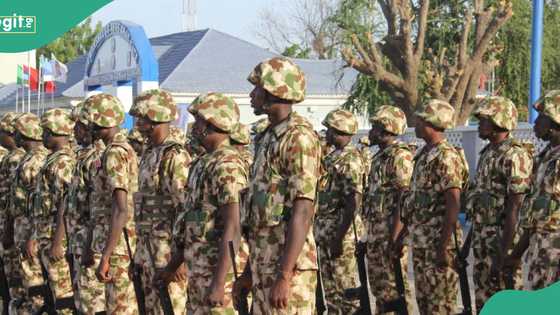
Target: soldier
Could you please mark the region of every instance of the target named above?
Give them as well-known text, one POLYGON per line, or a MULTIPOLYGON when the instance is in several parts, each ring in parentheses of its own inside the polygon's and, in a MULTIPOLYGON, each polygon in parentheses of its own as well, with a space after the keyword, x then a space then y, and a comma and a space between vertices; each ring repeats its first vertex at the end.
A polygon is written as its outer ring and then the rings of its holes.
MULTIPOLYGON (((172 97, 169 93, 159 90, 149 90, 136 97, 135 104, 139 112, 137 118, 136 125, 138 129, 147 140, 147 146, 141 161, 139 171, 139 192, 135 195, 138 243, 135 261, 139 263, 143 272, 143 283, 146 301, 147 314, 163 314, 160 301, 152 281, 156 271, 166 266, 171 256, 171 244, 173 223, 185 201, 184 188, 187 182, 191 157, 184 148, 184 141, 173 136, 170 123, 176 119, 177 109, 172 97)), ((186 314, 187 288, 186 271, 183 264, 175 278, 180 280, 171 282, 168 289, 176 315, 186 314)))
POLYGON ((136 153, 138 157, 142 157, 143 153, 145 149, 145 142, 146 142, 144 137, 140 132, 137 127, 133 127, 129 132, 127 136, 127 139, 130 145, 132 146, 136 153))
POLYGON ((65 258, 66 241, 64 196, 68 193, 68 188, 71 182, 72 172, 75 165, 75 156, 68 139, 73 132, 74 124, 67 110, 57 108, 46 111, 41 118, 41 126, 43 130, 43 144, 52 151, 48 156, 38 175, 37 185, 34 193, 31 217, 32 221, 32 237, 27 243, 27 255, 31 257, 40 256, 41 262, 48 274, 49 286, 56 303, 57 310, 64 314, 71 314, 73 309, 75 308, 69 266, 65 258))
POLYGON ((239 289, 253 287, 253 314, 312 314, 315 310, 315 298, 317 279, 317 254, 312 228, 314 215, 317 205, 317 186, 320 175, 321 151, 319 140, 311 124, 304 118, 291 110, 293 104, 303 101, 305 93, 305 77, 300 68, 288 59, 277 57, 259 63, 247 79, 255 86, 251 94, 251 104, 256 115, 267 114, 271 125, 260 136, 252 169, 249 190, 248 216, 250 257, 251 263, 237 282, 234 296, 238 296, 239 289))
MULTIPOLYGON (((503 277, 499 275, 505 257, 512 247, 517 223, 518 211, 526 194, 529 190, 532 167, 531 157, 521 143, 513 138, 510 133, 517 125, 517 109, 511 101, 502 97, 488 97, 483 100, 474 111, 474 115, 479 119, 479 137, 484 140, 488 140, 489 144, 481 151, 473 188, 469 192, 469 199, 467 211, 474 223, 472 251, 474 255, 473 276, 475 287, 476 308, 480 311, 487 300, 495 293, 506 288, 503 277)), ((508 289, 522 289, 522 278, 521 271, 517 270, 514 287, 508 289)))
POLYGON ((50 152, 42 144, 43 132, 39 119, 35 114, 26 113, 17 118, 15 125, 15 137, 17 145, 26 151, 18 166, 13 181, 11 195, 13 206, 10 217, 13 221, 14 241, 19 259, 18 268, 21 272, 23 285, 27 293, 25 301, 17 310, 18 314, 36 314, 44 302, 37 288, 41 287, 44 283, 38 256, 28 257, 25 250, 25 244, 31 238, 30 214, 32 194, 37 184, 37 176, 50 152))
POLYGON ((528 247, 533 248, 527 255, 529 269, 528 284, 531 290, 542 289, 560 280, 560 274, 558 270, 558 259, 560 252, 558 245, 560 241, 560 226, 557 219, 560 212, 560 184, 558 180, 560 174, 560 90, 554 90, 547 93, 533 105, 539 114, 534 127, 535 136, 540 139, 549 142, 547 146, 535 159, 532 190, 529 195, 521 216, 520 225, 521 236, 512 253, 506 262, 506 266, 518 266, 521 258, 528 247))
MULTIPOLYGON (((186 212, 184 216, 185 227, 184 242, 184 259, 188 267, 189 281, 188 294, 189 298, 188 313, 193 315, 204 314, 234 314, 234 310, 231 295, 233 280, 231 272, 231 260, 228 249, 228 241, 238 242, 240 231, 240 219, 239 208, 241 192, 246 186, 246 181, 243 175, 244 164, 239 153, 230 143, 229 137, 239 118, 239 108, 232 98, 216 93, 209 93, 196 98, 188 111, 196 117, 192 135, 197 137, 207 151, 201 171, 196 177, 190 176, 187 189, 186 212)), ((172 259, 163 278, 168 279, 170 273, 175 271, 181 259, 172 259)))
POLYGON ((418 112, 415 129, 416 136, 426 141, 426 144, 416 156, 411 183, 411 192, 403 208, 405 221, 410 227, 412 240, 416 295, 420 314, 453 314, 457 295, 457 275, 451 263, 454 256, 454 244, 451 240, 454 232, 460 240, 462 236, 457 220, 460 207, 460 194, 468 179, 468 170, 463 158, 457 150, 447 142, 443 133, 446 129, 453 128, 454 109, 446 102, 432 99, 418 112))
MULTIPOLYGON (((367 192, 364 197, 363 211, 367 234, 367 252, 368 270, 371 290, 376 299, 377 308, 381 313, 387 303, 398 299, 399 295, 397 291, 394 273, 395 267, 392 262, 393 246, 397 241, 397 237, 402 233, 401 210, 402 201, 408 192, 413 169, 413 164, 414 153, 408 145, 398 140, 397 136, 404 134, 407 126, 406 116, 403 111, 396 107, 385 105, 380 107, 370 121, 372 125, 369 134, 370 143, 378 146, 379 150, 372 158, 371 170, 368 179, 367 192)), ((407 251, 404 249, 401 261, 403 279, 407 295, 407 301, 412 301, 406 277, 407 273, 407 251)), ((412 314, 410 303, 406 306, 412 314)))
POLYGON ((102 140, 106 146, 101 156, 100 163, 96 164, 90 210, 91 214, 90 223, 92 241, 90 245, 86 244, 86 257, 90 257, 91 250, 95 262, 99 261, 96 271, 97 278, 105 284, 106 310, 107 314, 138 314, 138 309, 134 288, 128 273, 131 257, 134 252, 136 241, 134 221, 134 210, 133 195, 138 189, 138 161, 135 151, 126 140, 126 132, 118 127, 124 120, 124 108, 120 101, 112 95, 102 93, 89 97, 84 103, 87 113, 90 131, 94 140, 102 140))
POLYGON ((360 138, 358 142, 359 142, 360 146, 359 150, 361 154, 362 158, 364 162, 365 172, 364 170, 365 180, 365 187, 363 187, 367 189, 367 185, 369 185, 367 178, 367 177, 370 173, 370 172, 373 156, 374 155, 370 149, 371 143, 368 136, 365 136, 360 138))
MULTIPOLYGON (((10 197, 11 186, 18 165, 25 153, 23 149, 18 147, 15 140, 15 132, 14 123, 19 114, 11 112, 7 112, 0 121, 0 143, 2 147, 9 151, 2 159, 0 163, 0 239, 2 242, 2 250, 0 254, 4 264, 4 271, 6 275, 9 287, 10 294, 13 302, 24 299, 24 292, 18 260, 17 250, 14 246, 13 232, 14 232, 12 221, 10 214, 13 210, 13 201, 10 197)), ((2 301, 1 307, 11 301, 2 301)))
POLYGON ((249 176, 250 168, 253 162, 253 155, 248 146, 250 145, 251 141, 249 128, 245 125, 239 122, 234 128, 234 129, 230 136, 231 144, 236 148, 237 148, 245 164, 246 176, 248 182, 249 176))
POLYGON ((356 118, 352 113, 345 110, 338 109, 330 112, 323 121, 322 124, 327 127, 326 138, 327 144, 333 146, 334 150, 323 158, 325 172, 320 181, 319 194, 319 206, 314 227, 314 234, 317 244, 321 247, 320 251, 325 294, 330 306, 335 307, 338 312, 344 314, 352 314, 358 307, 357 303, 344 298, 344 290, 357 287, 356 275, 357 267, 354 255, 355 245, 354 233, 351 229, 353 222, 358 222, 354 227, 359 227, 358 236, 362 233, 362 222, 358 215, 363 191, 363 174, 364 164, 359 151, 351 142, 352 136, 357 133, 358 125, 356 118))
POLYGON ((105 285, 97 280, 94 266, 100 262, 84 264, 80 262, 94 259, 90 257, 84 257, 86 244, 90 243, 88 229, 91 213, 90 209, 91 193, 93 185, 93 176, 96 169, 96 164, 100 163, 101 154, 106 147, 101 140, 93 141, 90 133, 87 112, 82 102, 73 109, 73 118, 75 122, 74 131, 76 140, 81 149, 77 152, 77 161, 73 173, 72 182, 67 201, 69 234, 71 239, 71 252, 74 258, 74 275, 73 284, 77 308, 80 313, 90 315, 105 311, 105 285))

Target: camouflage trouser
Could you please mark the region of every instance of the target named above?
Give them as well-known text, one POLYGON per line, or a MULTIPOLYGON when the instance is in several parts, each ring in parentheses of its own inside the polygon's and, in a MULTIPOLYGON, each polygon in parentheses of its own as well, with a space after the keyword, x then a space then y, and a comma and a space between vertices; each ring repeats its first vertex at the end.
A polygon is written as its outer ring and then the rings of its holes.
MULTIPOLYGON (((493 261, 497 255, 496 246, 498 241, 496 237, 492 237, 488 235, 483 234, 473 247, 474 260, 473 271, 473 277, 475 288, 475 297, 476 309, 480 311, 487 300, 497 292, 505 289, 505 284, 503 280, 499 281, 491 279, 491 269, 493 261)), ((514 289, 522 290, 522 273, 520 268, 518 268, 513 278, 514 282, 514 289)))
POLYGON ((339 258, 335 259, 331 258, 327 247, 323 246, 320 251, 321 267, 324 288, 326 299, 329 304, 329 312, 332 308, 333 313, 350 314, 359 308, 359 301, 355 300, 344 299, 344 291, 347 289, 358 287, 357 274, 357 266, 355 256, 355 249, 354 242, 346 239, 343 243, 343 253, 339 258))
MULTIPOLYGON (((378 243, 368 243, 367 248, 367 257, 369 282, 372 293, 375 297, 378 310, 382 308, 383 304, 398 299, 399 295, 397 291, 395 278, 394 267, 390 255, 386 250, 387 244, 379 241, 378 243)), ((412 301, 411 291, 408 282, 407 269, 408 271, 408 250, 406 246, 403 250, 403 256, 400 261, 404 285, 405 285, 407 306, 409 314, 412 314, 412 301)))
POLYGON ((209 292, 213 276, 213 271, 209 270, 189 270, 189 281, 188 292, 189 302, 187 306, 188 312, 189 315, 202 315, 211 314, 216 315, 220 314, 229 315, 237 314, 234 308, 232 298, 233 274, 229 273, 226 277, 225 288, 225 294, 224 298, 225 302, 223 306, 215 307, 208 306, 206 302, 206 298, 209 292))
MULTIPOLYGON (((296 271, 291 281, 291 295, 288 301, 288 308, 282 310, 272 308, 269 300, 271 288, 277 276, 277 273, 262 273, 257 266, 252 265, 253 297, 253 315, 310 315, 315 314, 315 308, 317 277, 317 270, 296 271)), ((268 268, 268 270, 274 270, 274 268, 268 268)))
MULTIPOLYGON (((20 268, 22 276, 23 287, 27 290, 33 287, 44 285, 44 280, 42 275, 39 261, 39 257, 34 257, 30 259, 25 257, 20 253, 19 256, 20 268)), ((28 293, 23 304, 19 307, 17 309, 18 314, 32 314, 37 312, 44 302, 43 297, 39 295, 31 296, 28 293)))
MULTIPOLYGON (((160 300, 157 294, 157 288, 153 287, 154 267, 145 244, 146 238, 142 236, 137 244, 137 251, 135 255, 135 262, 139 264, 142 268, 142 281, 145 297, 145 301, 147 314, 154 315, 163 314, 160 300)), ((179 283, 177 282, 171 282, 168 287, 168 291, 172 302, 175 315, 186 315, 187 291, 187 281, 179 283)), ((151 241, 152 250, 157 249, 158 253, 162 253, 161 257, 154 257, 156 268, 160 269, 166 266, 171 256, 171 252, 170 241, 159 241, 154 237, 151 241)))
POLYGON ((77 308, 80 313, 86 315, 92 315, 98 312, 105 311, 105 285, 98 280, 95 274, 96 268, 99 264, 100 259, 100 255, 94 255, 94 264, 89 267, 82 266, 80 262, 81 260, 81 255, 74 255, 74 261, 75 277, 73 285, 77 308))
MULTIPOLYGON (((73 293, 69 267, 67 262, 64 258, 58 261, 52 261, 49 256, 50 245, 42 245, 40 250, 41 256, 41 261, 47 270, 49 285, 55 301, 73 297, 73 293)), ((59 311, 62 314, 72 314, 71 309, 64 309, 59 311)))
POLYGON ((129 277, 130 257, 127 255, 112 255, 109 260, 110 268, 109 275, 113 280, 105 285, 106 308, 107 314, 116 315, 124 314, 125 315, 139 314, 138 310, 138 306, 135 294, 133 283, 129 277))
POLYGON ((528 277, 529 287, 534 290, 541 289, 546 287, 560 280, 560 268, 559 264, 560 260, 560 232, 541 232, 534 235, 531 239, 532 246, 528 246, 534 250, 528 253, 529 275, 528 277))
POLYGON ((19 266, 19 260, 17 248, 13 247, 10 249, 4 249, 2 252, 2 257, 4 265, 4 271, 6 275, 9 286, 9 290, 12 300, 21 300, 25 297, 25 292, 22 281, 22 278, 19 266))
MULTIPOLYGON (((416 298, 420 315, 427 315, 437 314, 439 315, 454 314, 458 289, 458 276, 452 266, 447 267, 444 271, 437 271, 435 262, 436 256, 435 250, 428 248, 413 248, 413 255, 416 298)), ((448 254, 451 259, 455 259, 454 250, 448 248, 448 254)))

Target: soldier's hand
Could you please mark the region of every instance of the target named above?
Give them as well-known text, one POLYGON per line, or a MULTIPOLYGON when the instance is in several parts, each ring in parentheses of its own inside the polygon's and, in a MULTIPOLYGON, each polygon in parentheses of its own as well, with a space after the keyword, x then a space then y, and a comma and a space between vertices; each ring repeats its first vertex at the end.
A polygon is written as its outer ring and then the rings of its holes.
POLYGON ((331 258, 335 259, 340 257, 342 255, 343 249, 342 240, 335 239, 331 244, 330 249, 329 247, 331 258))
POLYGON ((62 245, 58 244, 52 244, 52 245, 49 250, 49 256, 50 260, 55 262, 58 261, 59 261, 64 258, 64 251, 62 245))
POLYGON ((206 300, 208 305, 212 307, 216 307, 223 306, 225 302, 225 292, 224 285, 216 284, 213 281, 209 289, 209 291, 206 300))
POLYGON ((37 256, 37 242, 34 240, 28 240, 26 243, 26 253, 27 257, 32 258, 37 256))
POLYGON ((247 292, 251 291, 252 285, 252 280, 250 274, 244 273, 234 282, 232 292, 233 301, 235 309, 239 309, 238 305, 239 306, 242 299, 246 299, 247 292))
POLYGON ((110 267, 108 259, 103 256, 102 257, 99 264, 99 265, 96 270, 96 276, 99 281, 103 283, 106 283, 111 282, 112 278, 109 274, 110 267))
POLYGON ((509 270, 514 270, 518 268, 518 267, 521 263, 521 259, 510 255, 509 255, 504 258, 503 268, 509 270))
POLYGON ((275 281, 271 289, 269 298, 273 308, 279 309, 283 309, 287 308, 290 294, 290 280, 283 276, 279 276, 275 281))
POLYGON ((80 259, 80 264, 84 267, 88 268, 93 266, 95 262, 93 252, 89 249, 87 249, 80 259))
POLYGON ((174 282, 185 282, 187 278, 187 271, 185 263, 182 263, 175 273, 172 280, 174 282))
POLYGON ((166 268, 165 268, 158 270, 154 275, 153 282, 154 286, 159 287, 167 287, 167 286, 170 282, 174 280, 175 274, 175 273, 170 271, 166 268))
POLYGON ((450 259, 448 254, 446 250, 438 250, 436 254, 436 267, 438 271, 443 272, 450 266, 450 259))

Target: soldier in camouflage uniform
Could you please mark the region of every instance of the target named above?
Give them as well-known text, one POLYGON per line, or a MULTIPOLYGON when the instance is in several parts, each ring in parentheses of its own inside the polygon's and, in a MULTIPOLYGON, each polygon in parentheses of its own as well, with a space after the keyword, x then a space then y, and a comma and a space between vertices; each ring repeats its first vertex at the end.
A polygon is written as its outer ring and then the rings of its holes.
POLYGON ((321 166, 321 149, 318 137, 309 121, 292 111, 293 104, 303 101, 305 94, 305 77, 300 68, 288 59, 277 57, 259 63, 249 76, 248 80, 255 86, 250 95, 255 115, 267 114, 271 125, 261 134, 252 169, 250 182, 247 220, 249 228, 250 268, 246 268, 241 278, 237 282, 234 296, 238 296, 239 289, 253 287, 253 314, 312 314, 315 310, 315 298, 317 279, 317 254, 312 228, 314 214, 317 208, 317 190, 321 166))
POLYGON ((124 108, 120 101, 112 95, 102 93, 89 97, 84 103, 89 123, 89 128, 94 140, 102 140, 106 146, 101 156, 100 162, 95 164, 93 188, 90 207, 91 215, 89 227, 93 229, 91 233, 92 244, 86 244, 86 255, 90 255, 89 251, 93 251, 93 258, 95 262, 99 261, 96 272, 97 278, 105 284, 106 310, 108 314, 138 314, 138 309, 133 284, 128 273, 131 257, 134 252, 136 243, 133 195, 138 189, 138 161, 135 151, 126 140, 126 132, 118 127, 124 120, 124 108), (129 244, 131 253, 128 251, 129 244))
MULTIPOLYGON (((166 266, 171 257, 171 244, 173 223, 185 201, 184 188, 187 182, 191 157, 184 148, 184 141, 172 133, 170 123, 176 119, 177 109, 171 95, 165 91, 157 90, 149 90, 136 97, 135 102, 139 112, 136 123, 137 128, 148 141, 139 168, 139 191, 135 196, 135 211, 138 242, 135 262, 139 263, 143 272, 142 280, 145 294, 147 314, 163 314, 160 301, 152 280, 156 271, 166 266)), ((180 281, 174 281, 170 283, 168 289, 176 315, 186 314, 187 289, 186 272, 183 265, 179 276, 180 281)))
POLYGON ((44 284, 38 257, 30 257, 25 254, 25 243, 30 239, 31 233, 30 221, 31 199, 37 183, 37 176, 49 153, 42 143, 43 135, 43 130, 40 124, 40 119, 32 113, 25 113, 15 120, 15 136, 18 146, 25 150, 25 154, 22 158, 16 170, 13 180, 11 195, 13 207, 9 217, 13 220, 14 240, 19 259, 18 269, 21 273, 23 286, 27 292, 24 303, 17 308, 17 314, 35 314, 43 304, 43 300, 37 289, 44 284))
MULTIPOLYGON (((238 151, 230 143, 230 135, 239 119, 239 108, 232 98, 216 93, 210 93, 199 96, 188 109, 196 119, 192 135, 197 137, 205 148, 207 152, 203 160, 204 165, 188 178, 186 212, 183 219, 185 223, 184 232, 184 259, 187 264, 189 283, 188 294, 189 298, 188 313, 193 315, 206 314, 235 314, 231 297, 233 278, 228 247, 229 240, 238 243, 240 232, 240 215, 239 210, 241 191, 247 187, 246 179, 243 175, 244 171, 244 164, 238 151)), ((174 259, 167 268, 168 272, 174 272, 179 260, 174 259)))
POLYGON ((66 221, 64 198, 68 191, 75 162, 75 156, 68 139, 73 133, 74 124, 69 113, 65 109, 56 108, 47 111, 41 118, 41 126, 43 130, 43 144, 52 151, 48 156, 38 175, 37 185, 33 197, 33 203, 31 216, 32 232, 31 238, 27 243, 27 255, 33 257, 39 255, 41 262, 47 271, 50 288, 57 304, 57 308, 64 314, 70 314, 74 308, 73 293, 69 266, 65 256, 67 242, 64 219, 66 221))
MULTIPOLYGON (((517 224, 518 211, 522 203, 525 194, 529 191, 532 168, 532 159, 521 143, 510 135, 511 131, 515 129, 517 122, 517 111, 515 105, 508 99, 501 97, 488 97, 483 100, 474 111, 474 115, 479 119, 479 138, 490 141, 481 152, 473 188, 470 189, 467 204, 467 211, 474 224, 472 249, 474 254, 473 276, 475 287, 476 308, 480 311, 487 300, 495 293, 506 288, 503 277, 499 275, 503 265, 503 260, 512 246, 517 224)), ((512 289, 522 289, 522 271, 518 269, 512 289)))
POLYGON ((334 147, 333 151, 323 158, 323 163, 325 171, 320 181, 319 194, 319 209, 315 217, 314 236, 317 243, 321 250, 319 251, 326 298, 333 312, 345 314, 351 314, 358 308, 357 301, 348 300, 344 296, 344 290, 359 286, 356 280, 357 268, 355 256, 355 241, 352 229, 353 222, 356 222, 357 235, 361 235, 363 229, 361 219, 358 215, 363 191, 363 176, 364 164, 359 151, 351 142, 352 136, 357 133, 358 125, 356 118, 352 113, 341 109, 330 111, 321 124, 327 127, 326 140, 328 144, 334 147))
POLYGON ((127 136, 128 141, 135 151, 138 157, 142 156, 145 149, 145 139, 143 135, 140 132, 137 127, 133 127, 129 132, 127 136))
POLYGON ((360 138, 358 142, 359 142, 360 145, 359 150, 361 154, 362 159, 363 159, 365 169, 364 170, 364 191, 366 191, 369 184, 367 177, 370 173, 371 166, 374 153, 370 150, 371 144, 371 143, 368 136, 365 136, 360 138))
POLYGON ((94 257, 85 257, 85 249, 91 229, 87 227, 91 219, 90 201, 93 184, 93 176, 96 169, 96 164, 100 163, 100 158, 105 146, 101 140, 93 141, 90 133, 87 112, 82 102, 73 109, 72 115, 75 122, 74 132, 76 140, 81 149, 77 152, 77 161, 73 173, 72 182, 67 201, 69 234, 71 239, 71 251, 74 257, 74 269, 75 275, 73 284, 77 309, 83 314, 93 315, 98 312, 105 311, 105 285, 98 280, 95 275, 95 265, 100 262, 90 262, 94 257), (82 264, 81 261, 90 261, 86 264, 82 264))
POLYGON ((529 269, 528 284, 531 289, 536 290, 544 288, 560 280, 560 271, 559 267, 560 253, 560 227, 559 223, 560 213, 560 168, 560 90, 554 90, 547 93, 533 105, 539 114, 534 127, 535 135, 540 139, 549 142, 547 146, 536 158, 534 167, 532 189, 523 207, 520 222, 520 232, 521 236, 512 253, 505 263, 509 266, 518 266, 522 255, 527 249, 531 248, 527 255, 529 269))
MULTIPOLYGON (((396 107, 385 105, 380 107, 370 121, 372 125, 369 135, 371 143, 378 146, 379 150, 373 157, 373 161, 368 179, 369 184, 364 197, 363 214, 367 232, 367 252, 368 270, 371 290, 376 299, 377 308, 379 312, 383 311, 384 304, 396 300, 399 296, 397 291, 392 254, 392 246, 403 228, 400 220, 402 201, 409 189, 413 168, 413 162, 414 154, 408 145, 400 141, 396 137, 404 134, 407 124, 406 117, 403 111, 396 107)), ((403 280, 406 288, 409 313, 411 313, 411 299, 407 278, 407 252, 405 248, 401 261, 403 280)))
POLYGON ((452 264, 455 257, 454 252, 453 232, 460 241, 462 236, 457 217, 460 210, 460 194, 468 180, 468 170, 463 156, 445 138, 443 131, 453 127, 454 109, 446 102, 432 99, 418 112, 415 129, 417 137, 424 139, 427 143, 415 157, 415 163, 411 183, 410 193, 403 208, 404 221, 410 226, 412 240, 416 295, 420 314, 453 314, 456 302, 458 278, 452 264))
MULTIPOLYGON (((24 299, 24 292, 18 259, 17 250, 14 245, 13 232, 14 232, 13 219, 10 215, 14 206, 13 201, 10 197, 13 179, 18 165, 26 151, 16 145, 14 123, 19 114, 11 112, 7 112, 0 121, 0 144, 9 151, 0 162, 0 239, 2 243, 2 251, 0 252, 4 265, 4 269, 8 282, 10 294, 13 302, 24 299)), ((2 301, 1 307, 4 305, 4 301, 2 301)))

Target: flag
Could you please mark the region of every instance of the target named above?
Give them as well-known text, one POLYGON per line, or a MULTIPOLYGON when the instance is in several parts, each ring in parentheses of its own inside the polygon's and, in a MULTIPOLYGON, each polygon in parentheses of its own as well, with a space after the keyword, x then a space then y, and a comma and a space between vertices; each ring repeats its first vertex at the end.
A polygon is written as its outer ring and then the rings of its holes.
POLYGON ((17 65, 17 83, 18 85, 22 85, 25 84, 24 79, 24 73, 22 65, 17 65))
POLYGON ((24 66, 24 72, 27 67, 28 75, 28 77, 29 87, 31 91, 37 91, 38 89, 38 72, 36 68, 24 66))
POLYGON ((28 84, 29 78, 29 67, 25 65, 23 65, 23 83, 24 85, 28 84))
POLYGON ((52 54, 52 61, 51 59, 52 66, 52 70, 54 81, 62 82, 65 83, 67 79, 67 73, 68 71, 66 65, 61 62, 57 60, 54 54, 52 54))
POLYGON ((53 94, 56 90, 56 85, 54 81, 45 81, 43 85, 45 94, 46 93, 48 93, 53 94))
POLYGON ((53 81, 54 77, 53 76, 53 70, 52 63, 43 56, 41 54, 40 58, 40 62, 41 76, 43 82, 48 82, 53 81))

